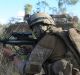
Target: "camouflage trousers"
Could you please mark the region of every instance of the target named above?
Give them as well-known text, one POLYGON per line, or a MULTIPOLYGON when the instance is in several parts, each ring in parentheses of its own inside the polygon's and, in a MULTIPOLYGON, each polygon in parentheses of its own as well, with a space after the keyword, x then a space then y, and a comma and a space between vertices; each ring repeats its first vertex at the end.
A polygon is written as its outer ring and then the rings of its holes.
MULTIPOLYGON (((62 59, 55 62, 54 63, 46 63, 43 65, 44 71, 41 71, 40 73, 34 75, 80 75, 80 72, 79 69, 76 68, 73 68, 73 65, 69 62, 64 59, 62 59), (45 71, 45 74, 44 74, 44 71, 45 71)), ((33 75, 33 74, 29 74, 29 75, 33 75)), ((28 74, 27 74, 28 75, 28 74)))
POLYGON ((80 73, 79 69, 75 68, 73 68, 73 65, 69 62, 64 59, 60 59, 62 60, 59 60, 53 63, 44 65, 44 67, 46 74, 44 75, 80 75, 80 73))

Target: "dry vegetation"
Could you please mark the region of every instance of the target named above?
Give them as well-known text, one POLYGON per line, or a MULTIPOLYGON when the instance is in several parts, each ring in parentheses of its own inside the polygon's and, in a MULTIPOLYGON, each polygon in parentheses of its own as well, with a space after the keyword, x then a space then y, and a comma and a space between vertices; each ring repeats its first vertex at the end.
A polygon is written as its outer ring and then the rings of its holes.
MULTIPOLYGON (((5 59, 7 58, 3 56, 3 49, 2 51, 3 47, 1 43, 0 45, 0 75, 20 75, 17 70, 13 63, 11 62, 7 59, 5 59)), ((11 32, 27 32, 29 29, 28 25, 25 24, 27 23, 17 23, 13 25, 11 25, 7 28, 6 29, 5 34, 9 35, 11 32)), ((3 30, 2 32, 3 29, 0 30, 1 32, 1 36, 2 38, 3 30)))

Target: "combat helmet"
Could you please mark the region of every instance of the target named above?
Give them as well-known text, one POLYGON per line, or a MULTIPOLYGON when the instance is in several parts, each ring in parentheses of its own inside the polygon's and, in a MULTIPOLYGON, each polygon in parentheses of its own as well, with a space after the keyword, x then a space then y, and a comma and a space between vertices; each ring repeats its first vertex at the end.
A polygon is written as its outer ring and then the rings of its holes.
POLYGON ((46 13, 36 13, 32 15, 31 15, 29 19, 29 23, 30 27, 31 27, 39 23, 45 24, 48 25, 55 25, 53 20, 51 16, 46 13))

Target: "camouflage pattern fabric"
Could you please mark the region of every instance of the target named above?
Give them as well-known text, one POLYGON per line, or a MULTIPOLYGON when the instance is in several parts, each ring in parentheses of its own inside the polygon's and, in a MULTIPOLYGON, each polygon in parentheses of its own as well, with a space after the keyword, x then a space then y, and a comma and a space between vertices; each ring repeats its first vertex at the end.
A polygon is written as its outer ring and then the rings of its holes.
POLYGON ((48 74, 46 75, 80 75, 80 73, 79 69, 75 68, 73 68, 73 66, 70 62, 65 59, 60 59, 62 60, 59 60, 54 63, 48 65, 48 74))
POLYGON ((63 47, 65 47, 63 43, 58 43, 61 42, 58 38, 57 40, 55 36, 46 35, 46 36, 42 38, 38 44, 34 49, 31 54, 29 60, 26 64, 26 67, 25 72, 35 74, 40 72, 42 67, 42 64, 47 60, 45 59, 49 59, 47 58, 51 56, 49 55, 53 56, 50 58, 53 60, 61 59, 64 55, 65 51, 64 50, 65 48, 63 47))
POLYGON ((54 35, 45 35, 43 39, 42 37, 42 41, 41 39, 40 42, 38 44, 43 47, 48 49, 52 49, 53 51, 52 53, 51 51, 50 59, 53 60, 62 59, 60 58, 64 57, 65 51, 66 53, 66 48, 64 44, 61 39, 58 39, 60 38, 54 35))
POLYGON ((55 74, 56 75, 72 75, 72 64, 71 64, 67 61, 63 59, 62 60, 58 60, 58 61, 54 63, 53 67, 52 67, 55 74))
POLYGON ((74 47, 75 45, 80 55, 80 35, 79 31, 78 33, 76 29, 72 28, 70 29, 69 30, 69 36, 71 40, 74 45, 74 47))
POLYGON ((28 64, 26 64, 26 69, 25 69, 27 73, 31 73, 29 74, 33 73, 31 74, 36 74, 40 72, 42 67, 43 62, 48 58, 52 51, 52 49, 50 49, 44 48, 38 45, 37 44, 36 48, 33 49, 35 50, 33 50, 29 59, 28 64))
MULTIPOLYGON (((80 75, 80 73, 79 69, 75 66, 74 65, 75 64, 76 66, 77 64, 77 62, 73 61, 76 62, 74 64, 73 63, 72 59, 74 60, 73 55, 72 57, 72 52, 71 54, 68 52, 66 53, 67 48, 66 47, 60 38, 53 35, 48 35, 50 34, 46 35, 41 39, 32 52, 29 59, 26 63, 25 70, 24 69, 25 73, 31 74, 35 74, 40 73, 40 72, 42 68, 43 63, 48 59, 53 60, 51 61, 55 61, 55 62, 50 64, 50 65, 47 65, 48 67, 49 72, 51 72, 50 69, 50 67, 55 74, 54 75, 80 75), (69 55, 70 57, 71 55, 71 59, 68 58, 70 58, 69 55), (49 66, 51 65, 51 67, 49 66)), ((23 70, 22 69, 19 71, 23 73, 23 70)), ((53 75, 53 72, 52 74, 46 74, 49 75, 53 75)))

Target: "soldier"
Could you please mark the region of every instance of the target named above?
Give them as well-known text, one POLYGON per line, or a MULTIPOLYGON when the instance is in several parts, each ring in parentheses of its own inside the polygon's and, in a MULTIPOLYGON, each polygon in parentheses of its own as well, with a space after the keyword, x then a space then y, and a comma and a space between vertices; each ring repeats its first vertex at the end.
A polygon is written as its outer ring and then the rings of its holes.
MULTIPOLYGON (((13 61, 16 66, 22 75, 31 75, 35 74, 40 73, 41 69, 43 68, 45 72, 45 75, 80 75, 79 69, 80 67, 79 56, 78 58, 79 54, 79 51, 78 51, 74 48, 71 46, 70 47, 71 40, 70 42, 70 38, 68 42, 67 35, 68 31, 62 30, 62 28, 56 28, 56 26, 52 18, 52 17, 45 13, 35 13, 37 14, 33 14, 29 19, 29 24, 34 33, 39 40, 39 41, 35 47, 32 51, 28 61, 24 62, 22 62, 22 61, 18 59, 18 57, 13 54, 11 50, 12 49, 6 48, 2 49, 4 50, 4 54, 10 56, 14 57, 13 58, 13 61)), ((72 28, 74 30, 70 32, 71 34, 70 36, 72 36, 72 32, 77 32, 72 28)), ((75 39, 74 37, 73 39, 75 39)))

